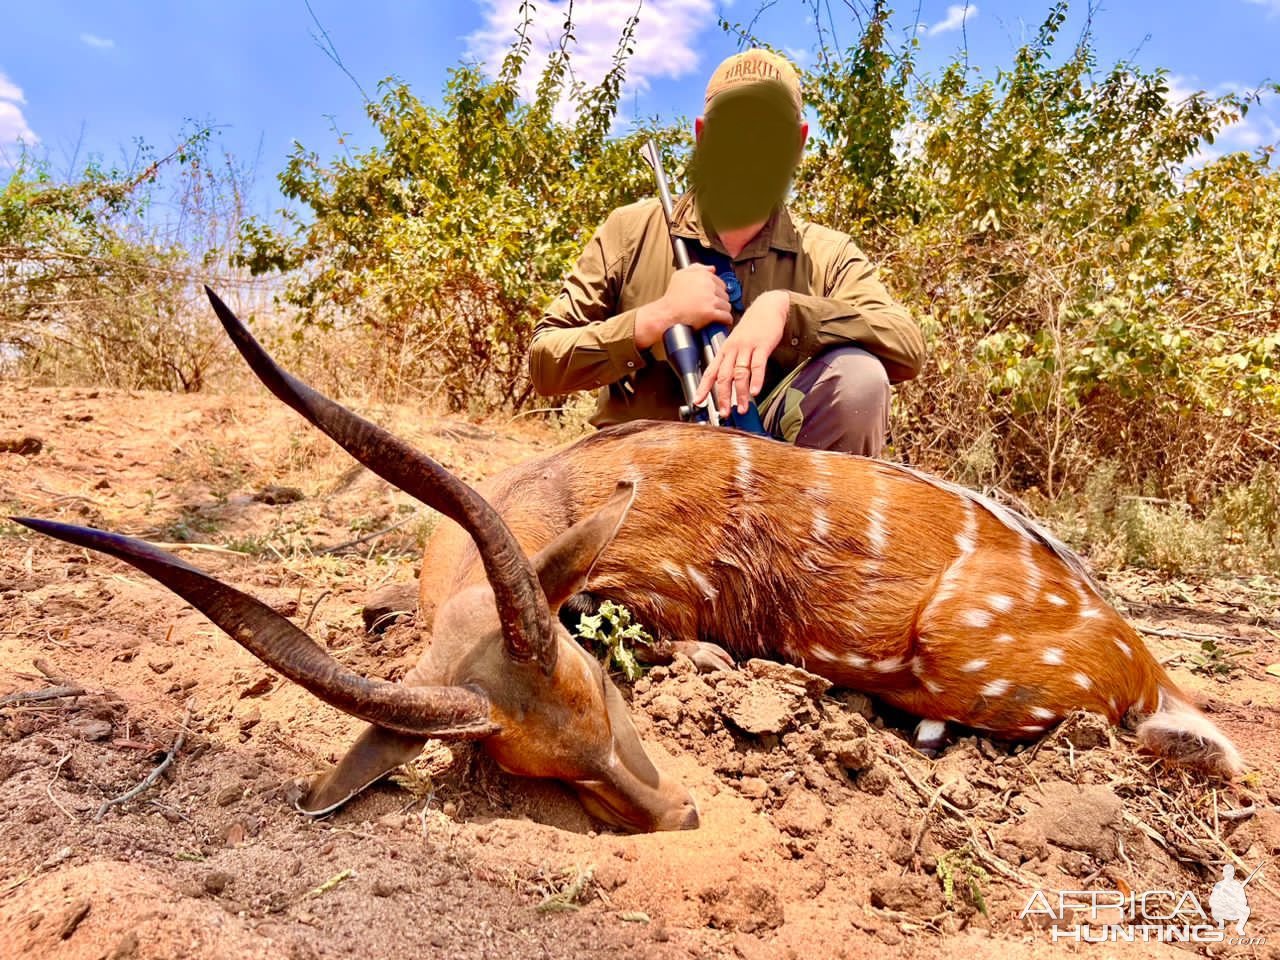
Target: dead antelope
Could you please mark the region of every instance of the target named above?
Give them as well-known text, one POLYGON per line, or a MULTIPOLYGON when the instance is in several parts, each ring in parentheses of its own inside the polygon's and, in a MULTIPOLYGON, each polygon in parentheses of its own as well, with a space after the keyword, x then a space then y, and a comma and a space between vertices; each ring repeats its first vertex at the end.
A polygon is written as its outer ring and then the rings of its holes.
POLYGON ((803 449, 726 430, 667 423, 638 423, 610 429, 495 476, 478 494, 434 461, 281 371, 228 309, 210 292, 210 299, 234 343, 269 389, 379 475, 457 522, 434 536, 423 564, 422 615, 434 614, 432 641, 402 685, 354 676, 271 608, 142 542, 95 530, 24 518, 32 529, 123 558, 175 591, 263 661, 326 701, 371 723, 338 765, 314 784, 301 809, 326 813, 419 752, 426 738, 474 738, 505 770, 568 782, 591 813, 611 824, 636 831, 695 827, 699 819, 691 795, 648 761, 617 689, 556 619, 561 605, 583 595, 626 603, 670 651, 686 651, 703 668, 731 666, 730 656, 782 658, 920 717, 923 740, 938 739, 947 721, 1015 740, 1034 738, 1075 709, 1136 721, 1139 741, 1156 754, 1227 777, 1240 770, 1239 756, 1227 738, 1182 695, 1130 626, 1104 601, 1078 558, 1029 521, 975 493, 891 463, 803 449))

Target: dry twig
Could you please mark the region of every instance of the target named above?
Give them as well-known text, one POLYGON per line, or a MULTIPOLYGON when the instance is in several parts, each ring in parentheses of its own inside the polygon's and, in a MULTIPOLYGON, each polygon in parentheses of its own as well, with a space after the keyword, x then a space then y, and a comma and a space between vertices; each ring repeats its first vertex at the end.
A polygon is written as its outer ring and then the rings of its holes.
POLYGON ((153 785, 172 763, 185 742, 188 725, 191 719, 195 701, 193 697, 187 701, 185 714, 180 728, 172 746, 163 759, 142 782, 125 793, 103 802, 94 815, 94 821, 98 823, 111 807, 122 804, 139 795, 153 785))

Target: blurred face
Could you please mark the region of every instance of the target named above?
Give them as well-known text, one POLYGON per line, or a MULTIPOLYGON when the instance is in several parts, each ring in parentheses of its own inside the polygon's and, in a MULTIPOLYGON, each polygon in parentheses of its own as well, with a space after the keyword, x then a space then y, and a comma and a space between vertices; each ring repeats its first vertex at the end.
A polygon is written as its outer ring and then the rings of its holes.
POLYGON ((712 100, 706 115, 697 123, 697 142, 689 178, 696 193, 700 220, 718 233, 764 222, 786 196, 807 134, 807 125, 800 122, 786 89, 779 84, 757 84, 721 93, 712 100))

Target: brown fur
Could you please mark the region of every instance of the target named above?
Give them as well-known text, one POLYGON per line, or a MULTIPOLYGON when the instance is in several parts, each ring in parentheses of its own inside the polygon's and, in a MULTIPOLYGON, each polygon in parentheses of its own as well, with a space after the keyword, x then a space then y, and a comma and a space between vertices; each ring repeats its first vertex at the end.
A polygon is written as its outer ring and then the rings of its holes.
MULTIPOLYGON (((608 430, 499 475, 480 489, 532 554, 576 519, 600 507, 620 479, 635 481, 638 493, 624 526, 596 563, 585 589, 625 604, 661 638, 715 643, 739 658, 762 656, 795 662, 842 685, 868 691, 920 717, 953 721, 1013 739, 1032 738, 1076 708, 1094 710, 1117 722, 1131 710, 1151 715, 1166 696, 1184 699, 1132 629, 1099 595, 1077 559, 1026 521, 1010 522, 1007 513, 971 494, 876 460, 805 450, 736 432, 648 422, 608 430)), ((424 574, 421 599, 428 614, 439 600, 483 577, 473 548, 453 531, 443 529, 428 547, 424 570, 453 571, 447 579, 424 574)))

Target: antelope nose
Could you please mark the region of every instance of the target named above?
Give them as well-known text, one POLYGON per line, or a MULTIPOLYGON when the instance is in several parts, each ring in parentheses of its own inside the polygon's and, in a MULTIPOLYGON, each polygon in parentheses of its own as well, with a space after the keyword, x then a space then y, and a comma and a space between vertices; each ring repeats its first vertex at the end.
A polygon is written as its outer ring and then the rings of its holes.
POLYGON ((696 805, 691 800, 687 810, 677 829, 684 830, 690 830, 697 829, 700 825, 700 816, 696 805))

